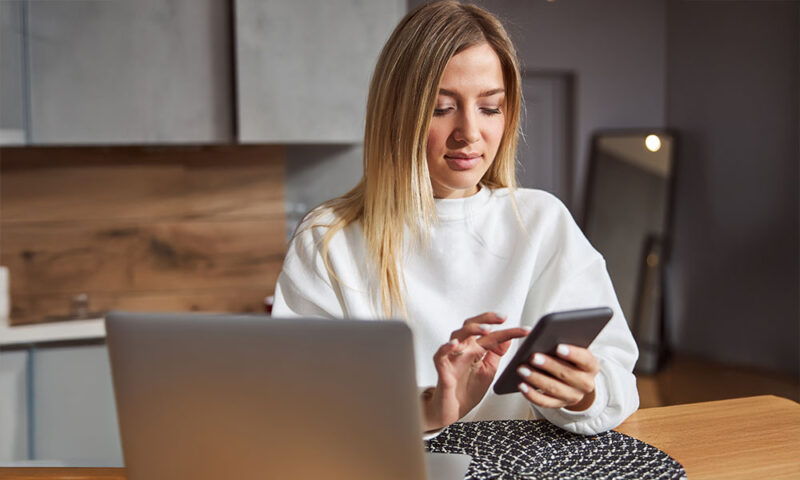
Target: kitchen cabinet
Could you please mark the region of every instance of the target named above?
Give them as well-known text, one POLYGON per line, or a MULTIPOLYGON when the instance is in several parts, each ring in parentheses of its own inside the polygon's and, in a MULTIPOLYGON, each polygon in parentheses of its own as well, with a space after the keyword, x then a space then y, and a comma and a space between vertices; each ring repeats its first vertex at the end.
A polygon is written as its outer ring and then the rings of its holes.
POLYGON ((0 81, 0 144, 12 136, 18 144, 52 145, 213 144, 238 140, 243 143, 347 144, 362 143, 366 100, 370 77, 381 47, 406 9, 405 0, 330 0, 323 2, 304 0, 139 0, 132 2, 85 0, 15 0, 0 3, 2 18, 2 77, 0 81))
POLYGON ((29 441, 28 430, 28 391, 27 386, 29 358, 28 352, 24 350, 0 351, 0 462, 14 461, 28 458, 28 445, 29 441))
POLYGON ((160 144, 228 142, 233 139, 233 118, 232 55, 230 26, 231 7, 228 2, 216 0, 139 0, 135 1, 59 0, 29 0, 27 4, 30 77, 30 143, 39 145, 66 144, 160 144))
POLYGON ((24 61, 24 21, 26 4, 21 0, 0 1, 0 145, 21 145, 25 143, 25 138, 27 115, 27 97, 25 77, 26 71, 24 61))
POLYGON ((47 464, 59 464, 93 466, 122 466, 123 461, 118 428, 110 367, 106 346, 100 341, 78 341, 68 345, 53 343, 33 343, 27 346, 21 345, 0 351, 0 392, 7 401, 0 403, 0 419, 14 420, 0 424, 0 464, 32 460, 47 464))
POLYGON ((121 466, 123 462, 117 420, 110 366, 106 345, 91 345, 42 347, 35 350, 32 403, 34 424, 32 430, 35 458, 43 460, 59 460, 79 464, 106 466, 121 466))
POLYGON ((379 0, 367 2, 356 0, 329 0, 322 2, 302 0, 235 0, 235 17, 238 138, 243 143, 360 143, 363 139, 364 118, 370 77, 381 48, 406 10, 406 0, 379 0))

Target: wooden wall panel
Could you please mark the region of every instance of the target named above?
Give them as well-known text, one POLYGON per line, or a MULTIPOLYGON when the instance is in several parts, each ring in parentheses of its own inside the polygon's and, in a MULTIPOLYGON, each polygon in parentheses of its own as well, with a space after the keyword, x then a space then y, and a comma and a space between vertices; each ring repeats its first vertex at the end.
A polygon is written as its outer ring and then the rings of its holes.
POLYGON ((63 223, 4 226, 0 235, 2 243, 2 261, 14 274, 11 290, 13 295, 40 291, 48 293, 138 291, 160 289, 230 288, 264 285, 264 272, 282 263, 285 237, 277 234, 286 224, 280 219, 269 218, 264 220, 236 220, 209 222, 188 221, 167 223, 163 222, 135 224, 126 222, 111 226, 97 222, 74 224, 63 223))
POLYGON ((152 148, 0 148, 0 164, 2 168, 2 222, 48 222, 120 219, 138 219, 148 221, 160 219, 220 217, 248 217, 267 215, 284 216, 283 148, 274 146, 258 147, 152 148))
POLYGON ((9 268, 12 303, 16 295, 40 293, 44 294, 69 292, 78 293, 88 291, 95 292, 109 289, 118 290, 125 288, 129 274, 127 253, 132 251, 133 243, 131 236, 122 229, 116 232, 114 226, 98 223, 94 225, 72 222, 46 222, 31 224, 2 222, 0 234, 0 262, 9 268))
POLYGON ((67 315, 71 296, 80 293, 88 293, 91 310, 127 309, 176 311, 185 310, 249 312, 262 310, 264 296, 271 294, 285 253, 284 155, 280 146, 140 148, 0 148, 0 263, 9 267, 11 282, 12 324, 42 322, 49 317, 67 315))
POLYGON ((249 221, 236 221, 219 222, 190 222, 170 224, 154 224, 143 235, 133 256, 131 286, 136 290, 164 289, 180 285, 183 289, 242 288, 260 286, 272 290, 274 278, 267 278, 266 274, 280 269, 285 247, 285 222, 281 220, 249 221))

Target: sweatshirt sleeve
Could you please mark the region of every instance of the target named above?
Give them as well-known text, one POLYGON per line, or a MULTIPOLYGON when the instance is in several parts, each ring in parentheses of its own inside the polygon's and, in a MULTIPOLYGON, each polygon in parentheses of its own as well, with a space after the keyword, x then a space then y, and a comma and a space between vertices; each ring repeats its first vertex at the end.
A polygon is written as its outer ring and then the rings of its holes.
POLYGON ((305 316, 303 317, 341 318, 345 316, 330 274, 324 264, 320 250, 321 241, 324 231, 320 228, 301 228, 290 243, 275 289, 272 316, 283 318, 305 316))
POLYGON ((606 306, 613 309, 614 315, 589 348, 599 362, 599 372, 595 378, 595 399, 592 405, 584 411, 572 411, 565 408, 546 408, 530 405, 550 422, 574 433, 589 435, 603 432, 615 428, 639 408, 639 400, 635 377, 632 372, 638 355, 638 349, 622 312, 607 271, 604 259, 590 244, 563 205, 559 203, 559 212, 552 226, 551 245, 543 247, 548 254, 543 258, 545 265, 538 273, 532 284, 526 304, 527 321, 533 321, 550 312, 573 309, 606 306))

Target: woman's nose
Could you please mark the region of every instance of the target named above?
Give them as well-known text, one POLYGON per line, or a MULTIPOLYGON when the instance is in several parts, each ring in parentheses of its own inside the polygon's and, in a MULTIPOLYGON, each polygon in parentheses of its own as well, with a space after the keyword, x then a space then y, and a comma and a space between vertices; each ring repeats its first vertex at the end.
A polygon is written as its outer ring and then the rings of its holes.
POLYGON ((480 133, 477 122, 477 116, 475 112, 463 111, 460 116, 459 121, 453 134, 455 140, 469 144, 477 142, 480 138, 480 133))

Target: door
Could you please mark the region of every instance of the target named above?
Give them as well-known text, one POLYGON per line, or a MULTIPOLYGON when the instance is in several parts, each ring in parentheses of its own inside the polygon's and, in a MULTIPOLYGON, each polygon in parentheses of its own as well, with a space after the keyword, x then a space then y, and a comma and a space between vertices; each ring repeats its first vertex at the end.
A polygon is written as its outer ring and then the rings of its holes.
POLYGON ((538 72, 523 72, 522 79, 523 100, 522 131, 518 151, 518 179, 520 187, 542 189, 554 194, 570 207, 572 161, 571 146, 571 130, 572 80, 569 74, 538 72))

